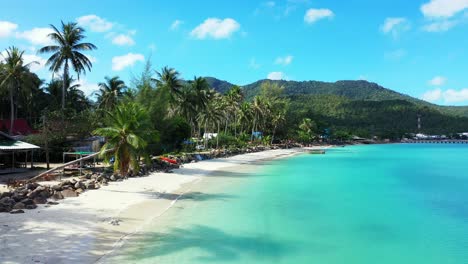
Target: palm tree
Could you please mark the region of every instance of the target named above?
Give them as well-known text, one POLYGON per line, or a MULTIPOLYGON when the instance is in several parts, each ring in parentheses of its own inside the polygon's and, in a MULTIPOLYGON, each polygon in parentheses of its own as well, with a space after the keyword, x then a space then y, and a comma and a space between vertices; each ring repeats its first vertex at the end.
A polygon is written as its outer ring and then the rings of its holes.
POLYGON ((274 127, 273 130, 271 139, 271 143, 269 144, 273 144, 275 138, 275 134, 279 124, 280 124, 285 121, 286 113, 285 109, 281 111, 278 111, 274 114, 272 119, 271 121, 274 127))
POLYGON ((253 101, 251 104, 251 108, 253 115, 253 123, 252 128, 251 141, 253 141, 254 135, 259 126, 258 125, 261 120, 263 124, 264 123, 266 122, 265 118, 264 118, 268 112, 269 105, 267 101, 263 97, 259 96, 255 96, 253 101))
MULTIPOLYGON (((23 57, 24 51, 20 51, 18 48, 13 46, 9 48, 5 51, 7 56, 2 55, 4 62, 0 66, 0 88, 7 89, 9 94, 10 100, 10 126, 9 133, 12 134, 14 129, 15 109, 15 96, 20 90, 22 85, 24 86, 26 82, 28 82, 30 74, 29 67, 32 63, 24 64, 24 60, 23 57)), ((38 62, 31 62, 36 63, 38 62)))
POLYGON ((99 83, 100 89, 98 93, 98 108, 103 109, 109 110, 116 106, 123 96, 126 89, 127 88, 124 81, 120 80, 118 76, 116 76, 111 78, 105 77, 106 82, 99 83))
POLYGON ((252 117, 252 109, 249 103, 247 102, 243 102, 240 106, 239 111, 239 115, 236 122, 238 122, 240 125, 240 134, 243 134, 244 132, 244 124, 247 124, 246 129, 248 129, 248 125, 251 121, 252 117))
POLYGON ((151 124, 148 112, 138 104, 134 103, 118 104, 113 112, 108 112, 107 127, 99 128, 94 131, 94 134, 106 137, 107 141, 103 146, 100 153, 107 159, 112 155, 115 157, 114 168, 115 173, 119 172, 122 176, 126 176, 131 168, 135 172, 139 170, 139 163, 138 156, 145 155, 144 151, 148 141, 152 136, 151 124))
POLYGON ((301 131, 306 137, 309 142, 312 138, 313 139, 316 129, 317 131, 317 127, 316 123, 309 118, 304 118, 299 126, 299 128, 301 131))
MULTIPOLYGON (((179 77, 180 74, 174 68, 163 67, 161 72, 157 72, 158 79, 150 79, 156 82, 157 87, 166 91, 169 93, 171 106, 174 107, 181 92, 183 85, 179 77)), ((170 112, 170 114, 174 114, 174 112, 170 112)))
POLYGON ((65 110, 65 98, 67 85, 66 81, 68 77, 70 66, 77 74, 79 79, 81 73, 86 73, 86 68, 89 72, 92 66, 91 62, 85 54, 81 53, 83 51, 88 51, 98 49, 93 43, 80 42, 85 38, 85 30, 73 22, 65 23, 62 21, 62 27, 61 31, 53 25, 50 25, 53 30, 48 36, 51 40, 55 42, 55 45, 46 46, 40 49, 38 53, 53 53, 46 63, 49 67, 49 70, 55 73, 59 72, 62 68, 63 72, 62 101, 62 110, 65 110))
POLYGON ((87 107, 88 103, 87 99, 83 92, 79 90, 80 84, 75 82, 75 79, 69 75, 66 79, 62 78, 58 78, 51 80, 45 88, 45 91, 51 95, 52 101, 48 104, 54 109, 60 109, 61 100, 63 91, 65 90, 66 94, 65 96, 71 99, 69 102, 69 106, 78 111, 82 110, 82 109, 87 107), (66 89, 63 89, 63 84, 65 84, 66 89))
MULTIPOLYGON (((224 117, 222 111, 220 111, 219 107, 216 103, 215 104, 216 100, 212 100, 211 103, 207 104, 206 109, 205 107, 204 111, 199 113, 197 118, 200 123, 204 125, 204 133, 208 133, 208 128, 210 125, 212 129, 213 128, 217 127, 218 133, 219 135, 219 129, 220 123, 223 117, 224 117)), ((207 146, 208 139, 204 139, 205 145, 205 149, 207 146)))
POLYGON ((237 117, 239 113, 240 107, 243 100, 243 96, 241 88, 238 86, 233 86, 226 94, 226 96, 228 103, 230 114, 234 114, 234 121, 232 125, 234 126, 234 136, 237 137, 237 122, 238 118, 237 117))

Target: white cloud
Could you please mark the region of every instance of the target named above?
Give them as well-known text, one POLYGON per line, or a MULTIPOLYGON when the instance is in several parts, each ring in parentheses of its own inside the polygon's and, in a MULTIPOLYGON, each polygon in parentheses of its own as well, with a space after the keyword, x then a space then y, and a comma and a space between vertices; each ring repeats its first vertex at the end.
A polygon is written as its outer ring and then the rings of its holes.
POLYGON ((386 18, 386 19, 380 29, 385 34, 390 34, 390 33, 395 37, 397 37, 400 32, 404 31, 409 30, 410 26, 406 18, 400 17, 389 17, 391 18, 386 18))
MULTIPOLYGON (((44 58, 34 54, 25 54, 27 53, 23 54, 23 61, 24 65, 29 64, 29 68, 32 72, 36 72, 44 68, 45 64, 46 64, 47 60, 44 58)), ((1 52, 0 53, 0 62, 4 62, 4 58, 7 56, 7 52, 5 50, 1 52)))
POLYGON ((458 21, 452 20, 441 20, 443 21, 438 21, 432 22, 424 26, 423 25, 423 30, 429 32, 443 32, 447 31, 458 24, 458 21))
POLYGON ((447 18, 451 17, 464 10, 468 8, 468 0, 431 0, 430 2, 426 3, 421 6, 421 11, 425 17, 434 18, 447 18))
POLYGON ((135 42, 132 38, 131 36, 123 34, 119 34, 112 38, 112 43, 116 45, 125 46, 131 46, 135 44, 135 42))
POLYGON ((114 25, 114 24, 96 15, 92 14, 90 15, 82 16, 78 18, 77 19, 77 23, 81 26, 88 28, 92 31, 95 32, 105 32, 111 30, 114 25))
POLYGON ((249 68, 254 69, 259 69, 261 66, 256 60, 255 58, 251 58, 250 62, 249 63, 249 68))
POLYGON ((395 61, 399 61, 400 60, 407 55, 407 54, 406 50, 402 49, 398 49, 396 50, 384 53, 384 58, 387 60, 395 61))
POLYGON ((95 92, 99 90, 99 87, 97 83, 92 83, 88 82, 86 78, 80 78, 80 79, 74 82, 74 84, 78 84, 81 85, 77 88, 83 91, 86 96, 90 96, 95 92))
POLYGON ((421 98, 426 101, 430 102, 434 102, 440 100, 442 97, 442 93, 441 89, 436 89, 434 90, 430 90, 423 94, 421 98))
POLYGON ((464 88, 466 89, 456 90, 450 89, 445 91, 443 94, 444 101, 447 103, 456 103, 468 101, 468 88, 464 88))
POLYGON ((240 29, 240 24, 233 19, 229 18, 224 19, 214 18, 208 18, 201 24, 191 31, 191 36, 200 39, 205 39, 209 37, 215 39, 219 39, 228 38, 234 33, 240 29))
POLYGON ((442 76, 436 76, 428 82, 429 85, 436 86, 440 86, 445 84, 447 80, 448 79, 442 76))
POLYGON ((284 57, 279 57, 275 60, 275 64, 283 65, 285 66, 291 64, 291 63, 293 60, 293 56, 289 55, 284 57))
POLYGON ((142 54, 128 53, 128 54, 120 56, 116 56, 112 58, 112 70, 116 71, 120 71, 127 67, 132 66, 137 62, 140 61, 144 61, 144 57, 142 54))
POLYGON ((35 72, 39 71, 44 68, 47 61, 46 59, 37 55, 33 54, 24 54, 23 56, 25 65, 26 64, 31 63, 30 66, 30 70, 33 72, 35 72), (38 62, 36 63, 32 63, 33 62, 38 62))
POLYGON ((5 21, 0 21, 0 38, 8 37, 11 36, 18 27, 18 25, 11 22, 5 21))
POLYGON ((54 31, 50 28, 34 28, 32 29, 27 31, 19 32, 16 33, 16 37, 21 39, 25 39, 35 45, 49 45, 53 44, 53 41, 47 36, 54 31))
POLYGON ((271 72, 267 75, 267 79, 274 80, 285 80, 287 79, 286 75, 282 72, 271 72))
POLYGON ((436 89, 428 91, 422 95, 422 99, 431 102, 435 102, 441 100, 446 104, 448 104, 459 103, 468 101, 468 88, 458 90, 450 89, 443 91, 440 89, 436 89))
POLYGON ((360 75, 359 77, 358 75, 358 80, 368 81, 369 77, 366 75, 360 75))
POLYGON ((180 20, 176 19, 178 20, 176 20, 171 24, 170 29, 170 30, 175 31, 175 30, 179 29, 179 28, 184 22, 180 20))
POLYGON ((304 21, 309 24, 315 23, 317 21, 325 18, 329 18, 330 19, 334 17, 334 12, 329 9, 308 9, 304 17, 304 21))

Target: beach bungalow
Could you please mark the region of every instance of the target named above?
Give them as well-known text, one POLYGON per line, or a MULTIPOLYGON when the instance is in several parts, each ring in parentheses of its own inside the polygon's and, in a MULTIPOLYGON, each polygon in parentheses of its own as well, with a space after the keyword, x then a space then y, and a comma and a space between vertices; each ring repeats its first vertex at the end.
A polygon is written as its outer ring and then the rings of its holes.
POLYGON ((7 134, 0 131, 0 174, 6 174, 21 171, 27 168, 28 162, 29 160, 31 168, 34 166, 33 161, 34 150, 39 149, 40 147, 21 141, 15 139, 7 134))

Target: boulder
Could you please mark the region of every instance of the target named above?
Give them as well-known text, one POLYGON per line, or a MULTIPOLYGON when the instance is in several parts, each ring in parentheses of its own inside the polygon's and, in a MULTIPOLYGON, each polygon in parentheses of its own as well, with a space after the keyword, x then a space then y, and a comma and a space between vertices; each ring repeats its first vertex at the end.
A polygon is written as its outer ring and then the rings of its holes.
POLYGON ((25 209, 25 204, 20 202, 19 202, 15 204, 12 209, 25 209))
POLYGON ((26 197, 24 196, 19 193, 15 193, 10 197, 17 202, 18 202, 24 199, 26 197))
POLYGON ((74 191, 79 194, 80 194, 84 192, 85 191, 81 188, 79 188, 74 191))
POLYGON ((56 192, 50 197, 56 200, 60 200, 65 198, 64 197, 62 193, 60 192, 62 191, 58 191, 56 192))
POLYGON ((10 207, 14 205, 16 203, 15 200, 9 197, 5 197, 1 199, 0 200, 0 206, 3 205, 6 207, 10 207))
POLYGON ((26 207, 26 205, 30 205, 34 204, 34 201, 31 199, 26 199, 28 198, 21 200, 21 204, 22 202, 26 207))
POLYGON ((71 197, 76 197, 79 195, 73 190, 65 190, 61 191, 61 194, 64 195, 62 196, 66 198, 71 197))
POLYGON ((96 189, 96 185, 94 181, 89 181, 91 182, 87 182, 85 183, 86 189, 96 189))
POLYGON ((18 210, 14 210, 9 213, 11 214, 17 214, 26 213, 22 210, 20 209, 18 210))
POLYGON ((31 209, 36 209, 37 207, 37 205, 33 204, 31 205, 27 205, 26 204, 25 209, 33 210, 31 209))
POLYGON ((81 185, 79 184, 82 182, 76 182, 74 186, 74 189, 76 189, 80 188, 81 185))
POLYGON ((7 206, 0 205, 0 213, 3 212, 10 212, 11 211, 11 207, 7 207, 7 206))
POLYGON ((45 204, 47 203, 47 199, 42 197, 37 197, 33 199, 33 202, 36 204, 45 204))
POLYGON ((54 191, 61 191, 62 190, 62 186, 58 185, 55 185, 51 187, 54 191))
POLYGON ((4 193, 0 193, 0 199, 7 197, 10 197, 14 194, 11 192, 2 192, 4 193))

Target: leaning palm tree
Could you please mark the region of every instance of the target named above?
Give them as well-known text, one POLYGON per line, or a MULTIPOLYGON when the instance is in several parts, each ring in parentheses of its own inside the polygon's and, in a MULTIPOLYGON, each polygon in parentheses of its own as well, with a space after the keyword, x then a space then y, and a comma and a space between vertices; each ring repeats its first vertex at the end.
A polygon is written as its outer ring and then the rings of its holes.
POLYGON ((62 27, 60 31, 55 25, 50 25, 53 30, 54 31, 47 36, 56 44, 54 45, 46 46, 40 49, 38 53, 53 53, 46 63, 49 67, 49 70, 56 73, 63 69, 62 104, 62 111, 65 107, 66 81, 68 77, 70 67, 76 72, 79 79, 81 73, 86 73, 86 70, 90 71, 92 66, 91 62, 87 56, 80 52, 98 49, 93 43, 80 42, 85 38, 85 30, 73 22, 65 23, 62 20, 62 27))
MULTIPOLYGON (((9 95, 10 99, 10 124, 9 133, 12 134, 14 129, 15 109, 15 96, 20 90, 22 85, 25 86, 25 83, 28 82, 30 74, 29 67, 32 63, 24 64, 24 60, 23 57, 24 51, 20 51, 17 47, 10 47, 5 51, 6 55, 2 55, 3 59, 2 58, 3 62, 0 66, 0 88, 8 90, 9 95)), ((36 63, 38 62, 31 62, 36 63)))
POLYGON ((103 109, 109 110, 116 106, 117 104, 123 96, 126 89, 126 85, 125 85, 124 81, 120 80, 118 76, 116 76, 111 78, 105 77, 106 82, 99 83, 98 100, 98 108, 103 109))
POLYGON ((119 172, 122 176, 126 176, 131 168, 135 172, 139 170, 139 156, 146 156, 144 151, 147 145, 148 140, 150 140, 153 134, 149 115, 147 111, 137 103, 128 103, 126 104, 119 104, 114 111, 108 113, 107 127, 99 128, 92 132, 96 135, 104 136, 107 141, 103 146, 100 153, 108 160, 112 154, 115 157, 114 168, 115 173, 119 172))

